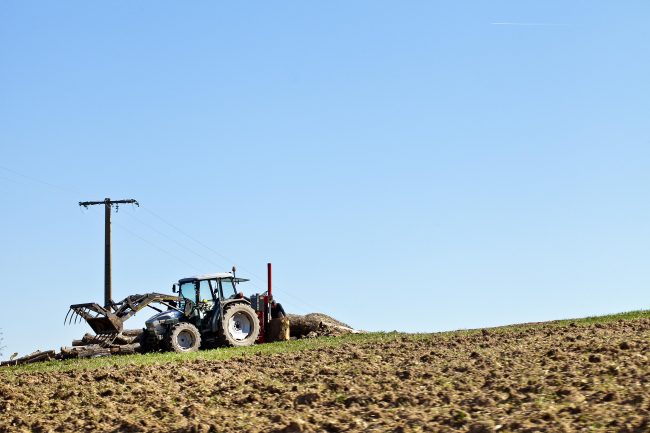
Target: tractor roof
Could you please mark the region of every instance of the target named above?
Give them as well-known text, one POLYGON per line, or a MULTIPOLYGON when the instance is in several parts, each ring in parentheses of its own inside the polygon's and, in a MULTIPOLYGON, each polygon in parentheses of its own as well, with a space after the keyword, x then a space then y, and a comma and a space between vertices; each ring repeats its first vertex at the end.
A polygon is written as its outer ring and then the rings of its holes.
POLYGON ((213 279, 219 279, 232 278, 236 282, 241 282, 250 281, 247 279, 239 278, 235 278, 232 272, 219 272, 221 273, 216 273, 200 275, 184 278, 179 280, 179 284, 192 281, 197 281, 213 279))

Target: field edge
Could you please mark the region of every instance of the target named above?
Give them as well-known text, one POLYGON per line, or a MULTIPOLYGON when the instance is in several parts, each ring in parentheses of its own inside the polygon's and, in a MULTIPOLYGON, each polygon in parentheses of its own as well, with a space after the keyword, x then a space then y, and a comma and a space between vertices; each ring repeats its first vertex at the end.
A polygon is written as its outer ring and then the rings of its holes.
POLYGON ((105 368, 117 368, 138 365, 163 365, 171 363, 181 363, 202 360, 221 361, 241 357, 286 353, 352 344, 358 345, 378 343, 394 340, 399 338, 410 339, 430 338, 434 336, 442 338, 471 334, 487 329, 493 332, 507 332, 532 327, 540 327, 585 326, 616 321, 627 321, 650 317, 650 310, 637 310, 628 312, 597 316, 540 322, 517 324, 488 328, 467 329, 430 333, 375 332, 345 335, 338 337, 322 337, 264 344, 247 347, 214 349, 184 354, 172 353, 162 353, 142 354, 46 362, 0 368, 0 375, 11 376, 26 373, 49 372, 84 371, 105 368))

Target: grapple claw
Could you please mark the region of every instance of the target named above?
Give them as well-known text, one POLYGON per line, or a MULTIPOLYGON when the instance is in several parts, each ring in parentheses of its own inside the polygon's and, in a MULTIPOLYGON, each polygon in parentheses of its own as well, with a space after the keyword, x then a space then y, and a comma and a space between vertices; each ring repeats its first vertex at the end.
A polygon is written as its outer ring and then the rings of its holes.
POLYGON ((123 328, 122 320, 107 309, 95 303, 88 303, 86 304, 79 304, 71 305, 70 309, 73 313, 70 318, 70 323, 80 323, 83 319, 87 322, 96 334, 115 333, 119 333, 123 328))
POLYGON ((177 296, 155 293, 149 293, 144 295, 132 295, 117 303, 113 303, 110 307, 103 307, 96 303, 75 304, 71 305, 65 320, 68 319, 68 324, 77 323, 85 320, 97 335, 106 335, 108 339, 114 340, 116 335, 120 333, 123 329, 123 323, 138 311, 152 303, 161 303, 176 302, 180 300, 177 296))

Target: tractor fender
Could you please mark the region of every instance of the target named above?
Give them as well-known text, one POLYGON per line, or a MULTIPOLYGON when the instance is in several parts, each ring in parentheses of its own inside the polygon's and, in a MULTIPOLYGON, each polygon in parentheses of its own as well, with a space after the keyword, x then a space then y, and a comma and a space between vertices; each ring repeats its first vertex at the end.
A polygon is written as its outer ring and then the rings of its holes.
POLYGON ((243 304, 251 305, 251 301, 245 298, 236 298, 234 299, 226 299, 221 302, 222 307, 225 307, 230 305, 234 303, 245 303, 243 304))

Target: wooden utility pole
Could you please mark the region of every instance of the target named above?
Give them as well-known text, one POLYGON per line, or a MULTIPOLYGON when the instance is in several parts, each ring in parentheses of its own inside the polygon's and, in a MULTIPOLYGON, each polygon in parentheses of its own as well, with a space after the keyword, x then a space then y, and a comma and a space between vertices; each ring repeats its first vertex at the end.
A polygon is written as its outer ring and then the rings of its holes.
POLYGON ((102 201, 95 201, 79 202, 79 206, 82 206, 86 208, 93 205, 105 205, 105 256, 104 279, 104 306, 107 308, 111 308, 112 304, 112 285, 111 274, 112 270, 111 263, 111 212, 112 206, 116 206, 116 210, 119 206, 119 204, 134 204, 139 206, 138 201, 133 199, 121 200, 111 200, 110 198, 106 198, 102 201))

